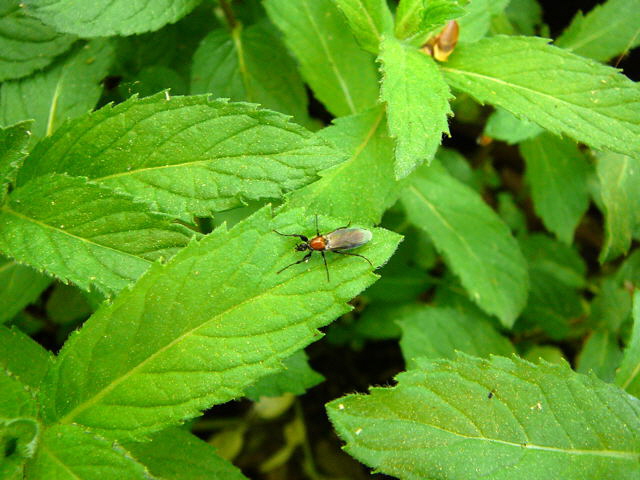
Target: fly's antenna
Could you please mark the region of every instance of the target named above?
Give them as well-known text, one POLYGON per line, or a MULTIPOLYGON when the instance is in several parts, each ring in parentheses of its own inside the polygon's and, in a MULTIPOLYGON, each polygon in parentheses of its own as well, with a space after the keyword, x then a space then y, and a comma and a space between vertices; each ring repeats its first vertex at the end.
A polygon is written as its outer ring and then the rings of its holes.
POLYGON ((317 236, 321 236, 320 235, 318 224, 318 216, 316 213, 315 218, 316 230, 317 236))

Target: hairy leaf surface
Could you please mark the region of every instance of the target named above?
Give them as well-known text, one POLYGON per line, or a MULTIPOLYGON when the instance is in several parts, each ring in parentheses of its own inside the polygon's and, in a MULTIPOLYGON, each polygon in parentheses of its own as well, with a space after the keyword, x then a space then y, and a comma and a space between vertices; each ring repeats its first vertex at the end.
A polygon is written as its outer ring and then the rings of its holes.
POLYGON ((339 150, 349 155, 348 160, 334 167, 321 172, 319 180, 293 192, 288 197, 288 206, 293 207, 306 207, 309 211, 342 218, 358 223, 371 224, 379 223, 385 210, 397 200, 400 186, 394 179, 393 166, 393 157, 394 141, 388 136, 384 108, 378 107, 356 115, 336 119, 333 125, 320 132, 320 136, 332 144, 339 150))
POLYGON ((77 177, 52 174, 37 178, 12 192, 7 203, 0 210, 0 250, 5 254, 65 281, 71 281, 84 290, 94 285, 107 292, 117 291, 135 281, 156 260, 170 257, 189 242, 192 232, 186 228, 172 223, 170 217, 149 211, 146 205, 134 202, 131 198, 77 177))
POLYGON ((80 5, 74 0, 25 0, 28 14, 35 16, 58 31, 75 34, 85 38, 115 35, 131 35, 156 30, 167 24, 175 22, 187 14, 198 4, 200 0, 155 0, 151 2, 144 0, 93 0, 89 2, 84 2, 80 5))
POLYGON ((122 446, 91 431, 79 425, 55 425, 46 430, 39 444, 36 456, 27 468, 27 478, 40 479, 73 480, 136 479, 154 479, 145 466, 137 460, 126 450, 122 446))
MULTIPOLYGON (((300 258, 292 249, 295 240, 276 235, 273 229, 286 233, 305 232, 307 223, 302 210, 291 210, 272 218, 267 206, 228 231, 221 226, 200 242, 193 242, 166 265, 157 264, 129 290, 123 291, 113 302, 97 311, 65 345, 48 380, 46 416, 52 421, 64 424, 77 423, 122 436, 141 436, 198 415, 201 410, 238 397, 260 377, 282 369, 282 360, 320 337, 317 329, 349 309, 346 302, 377 279, 368 263, 359 258, 336 255, 328 259, 332 281, 327 281, 322 260, 316 257, 310 263, 293 267, 278 275, 277 270, 300 258)), ((372 241, 358 250, 376 265, 384 263, 397 246, 398 235, 375 228, 372 241)), ((325 228, 337 227, 339 222, 321 217, 321 223, 325 228)))
POLYGON ((379 45, 382 39, 382 35, 391 33, 393 26, 393 18, 387 4, 386 0, 332 0, 344 14, 349 25, 356 39, 363 49, 377 55, 379 50, 379 45))
POLYGON ((37 390, 47 371, 53 362, 53 356, 40 345, 24 333, 15 327, 10 329, 0 325, 0 369, 18 380, 26 387, 33 390, 37 390))
POLYGON ((441 142, 442 134, 449 134, 447 116, 452 113, 449 104, 450 92, 439 71, 434 60, 416 49, 404 45, 393 37, 386 37, 383 42, 381 54, 379 58, 383 74, 381 99, 387 103, 389 133, 397 139, 395 171, 396 179, 404 178, 423 162, 430 162, 441 142))
POLYGON ((152 204, 159 210, 191 222, 193 215, 202 216, 241 205, 242 201, 281 196, 283 192, 303 186, 316 178, 317 172, 340 162, 343 158, 337 151, 307 130, 289 121, 286 115, 259 109, 256 105, 213 100, 206 96, 168 97, 160 94, 143 99, 133 98, 114 107, 108 106, 94 113, 67 124, 52 137, 38 146, 19 175, 19 183, 39 175, 52 172, 88 177, 92 180, 126 192, 136 199, 152 204))
POLYGON ((640 473, 640 401, 616 387, 591 377, 575 373, 566 365, 532 364, 517 358, 496 357, 486 360, 461 355, 456 361, 425 361, 421 368, 402 373, 397 377, 398 385, 392 388, 372 388, 369 395, 349 395, 327 404, 329 416, 339 434, 347 443, 347 452, 378 471, 405 479, 443 478, 452 479, 501 479, 524 478, 533 480, 553 478, 574 479, 595 478, 636 479, 640 473))
POLYGON ((566 135, 597 149, 606 149, 629 155, 640 154, 640 88, 629 79, 613 69, 547 44, 547 40, 533 37, 513 37, 500 35, 467 45, 459 45, 445 66, 441 68, 451 86, 471 95, 481 102, 500 106, 520 117, 527 118, 553 133, 566 135))

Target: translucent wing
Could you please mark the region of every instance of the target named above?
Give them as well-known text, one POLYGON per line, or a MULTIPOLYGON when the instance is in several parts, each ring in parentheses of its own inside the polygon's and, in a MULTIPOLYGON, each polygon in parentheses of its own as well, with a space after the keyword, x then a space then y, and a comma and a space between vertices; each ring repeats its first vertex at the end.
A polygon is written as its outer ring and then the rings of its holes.
POLYGON ((347 250, 356 248, 370 241, 372 237, 372 233, 369 231, 364 229, 354 228, 346 229, 342 228, 326 234, 327 244, 326 250, 347 250))

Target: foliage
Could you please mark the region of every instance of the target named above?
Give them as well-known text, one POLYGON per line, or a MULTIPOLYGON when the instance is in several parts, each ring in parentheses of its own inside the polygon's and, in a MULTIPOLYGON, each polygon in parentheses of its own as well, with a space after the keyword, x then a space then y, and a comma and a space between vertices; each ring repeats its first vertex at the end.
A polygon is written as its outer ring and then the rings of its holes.
POLYGON ((367 478, 369 470, 403 479, 602 478, 633 479, 640 471, 640 88, 623 70, 627 53, 640 44, 639 0, 608 0, 589 12, 571 12, 573 19, 552 45, 538 0, 98 0, 79 7, 74 0, 7 0, 0 5, 0 453, 0 479, 367 478), (459 41, 446 62, 429 56, 444 26, 455 19, 459 26, 459 41), (371 241, 343 251, 331 231, 346 226, 371 231, 371 241), (338 457, 334 428, 349 456, 338 457))

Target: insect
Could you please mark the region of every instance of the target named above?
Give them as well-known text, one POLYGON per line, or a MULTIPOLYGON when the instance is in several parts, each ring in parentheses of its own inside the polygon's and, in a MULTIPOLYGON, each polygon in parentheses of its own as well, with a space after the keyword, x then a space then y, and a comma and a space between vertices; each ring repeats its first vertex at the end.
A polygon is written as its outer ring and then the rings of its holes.
POLYGON ((280 235, 298 238, 303 241, 294 247, 296 251, 308 251, 308 253, 301 259, 283 268, 276 273, 278 274, 292 266, 302 263, 307 263, 311 257, 314 251, 318 251, 322 256, 327 276, 327 281, 330 281, 329 271, 325 255, 327 251, 340 254, 361 257, 373 266, 370 260, 360 254, 343 251, 353 249, 362 246, 371 240, 372 234, 369 230, 358 228, 349 228, 350 222, 347 226, 341 227, 325 234, 320 234, 318 226, 318 219, 316 214, 316 236, 310 239, 307 236, 299 234, 286 234, 273 230, 280 235))
POLYGON ((458 24, 455 20, 451 20, 447 24, 439 34, 431 38, 420 50, 433 57, 437 60, 442 62, 446 61, 453 51, 457 43, 459 34, 459 28, 458 24))

